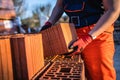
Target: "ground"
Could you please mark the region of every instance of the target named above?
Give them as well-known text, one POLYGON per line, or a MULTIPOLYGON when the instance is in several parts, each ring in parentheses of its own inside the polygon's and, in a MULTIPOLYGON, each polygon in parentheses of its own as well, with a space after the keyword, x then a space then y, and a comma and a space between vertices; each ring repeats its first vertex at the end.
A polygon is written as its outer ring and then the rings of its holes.
POLYGON ((115 44, 115 47, 116 51, 114 57, 114 65, 116 70, 117 76, 117 80, 120 80, 120 44, 115 44))

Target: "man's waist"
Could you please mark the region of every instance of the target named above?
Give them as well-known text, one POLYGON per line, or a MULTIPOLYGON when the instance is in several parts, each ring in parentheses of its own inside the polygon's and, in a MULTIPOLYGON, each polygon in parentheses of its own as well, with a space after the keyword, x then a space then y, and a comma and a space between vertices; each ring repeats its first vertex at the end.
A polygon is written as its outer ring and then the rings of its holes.
POLYGON ((92 16, 81 18, 81 16, 70 16, 70 23, 74 23, 75 27, 76 28, 80 28, 94 24, 99 20, 100 16, 99 15, 96 15, 92 16))

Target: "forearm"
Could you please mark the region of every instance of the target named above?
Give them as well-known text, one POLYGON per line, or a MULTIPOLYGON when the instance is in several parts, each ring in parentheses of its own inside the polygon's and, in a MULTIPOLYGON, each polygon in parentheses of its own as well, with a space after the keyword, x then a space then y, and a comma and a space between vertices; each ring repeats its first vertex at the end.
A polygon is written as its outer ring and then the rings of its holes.
POLYGON ((119 1, 118 4, 116 2, 117 5, 116 6, 112 5, 115 6, 107 10, 104 14, 99 20, 96 24, 95 27, 88 33, 92 36, 98 36, 99 35, 111 26, 117 19, 120 14, 120 8, 119 10, 120 6, 120 3, 119 5, 120 0, 117 1, 119 1))
POLYGON ((48 21, 52 23, 53 24, 55 24, 62 15, 64 11, 63 10, 62 4, 59 2, 58 1, 54 8, 50 17, 48 21))
POLYGON ((100 19, 95 26, 95 27, 88 33, 93 36, 98 36, 99 35, 111 26, 115 21, 118 17, 120 15, 118 13, 113 11, 114 12, 111 11, 109 11, 105 13, 100 19))

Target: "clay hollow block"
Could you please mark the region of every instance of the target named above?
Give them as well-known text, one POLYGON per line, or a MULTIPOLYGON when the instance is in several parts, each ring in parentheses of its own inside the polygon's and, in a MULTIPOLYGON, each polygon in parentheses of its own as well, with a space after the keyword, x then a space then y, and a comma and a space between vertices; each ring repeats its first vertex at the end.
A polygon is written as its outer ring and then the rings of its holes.
POLYGON ((18 35, 4 36, 0 36, 0 80, 31 80, 31 79, 44 65, 43 46, 42 43, 42 35, 40 34, 26 34, 24 35, 20 34, 22 35, 16 34, 18 35))
POLYGON ((10 36, 0 36, 0 80, 13 80, 13 69, 12 66, 13 68, 12 63, 12 57, 11 53, 10 40, 10 36))
POLYGON ((77 39, 77 36, 76 31, 73 24, 71 23, 61 23, 56 25, 55 25, 50 28, 47 29, 42 31, 41 33, 42 33, 43 44, 44 56, 46 57, 55 55, 60 54, 68 53, 68 52, 72 51, 72 49, 68 49, 68 47, 70 44, 71 43, 77 39))
POLYGON ((21 36, 22 35, 18 36, 15 36, 11 37, 11 45, 13 60, 13 64, 14 64, 13 66, 14 70, 13 74, 14 72, 14 79, 17 80, 30 80, 44 65, 43 49, 42 44, 42 38, 41 34, 28 34, 21 36))

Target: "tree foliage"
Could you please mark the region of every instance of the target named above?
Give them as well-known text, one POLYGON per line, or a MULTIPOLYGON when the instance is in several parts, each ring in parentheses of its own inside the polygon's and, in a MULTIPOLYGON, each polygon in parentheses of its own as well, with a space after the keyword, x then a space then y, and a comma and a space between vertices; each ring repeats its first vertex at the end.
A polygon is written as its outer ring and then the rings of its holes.
MULTIPOLYGON (((49 3, 43 5, 41 4, 38 6, 31 7, 33 8, 31 12, 32 16, 25 18, 23 18, 24 15, 25 16, 27 11, 29 10, 27 4, 24 2, 27 0, 13 0, 16 12, 17 16, 21 17, 22 18, 24 19, 22 19, 22 23, 25 24, 26 24, 30 27, 37 27, 41 26, 41 23, 43 23, 43 18, 42 17, 46 18, 47 20, 49 18, 51 13, 52 5, 49 3)), ((62 16, 62 17, 59 21, 59 22, 63 22, 68 21, 68 17, 66 16, 62 16)))
POLYGON ((17 16, 21 16, 25 13, 26 9, 25 5, 26 7, 25 2, 25 0, 13 0, 15 9, 17 16))

